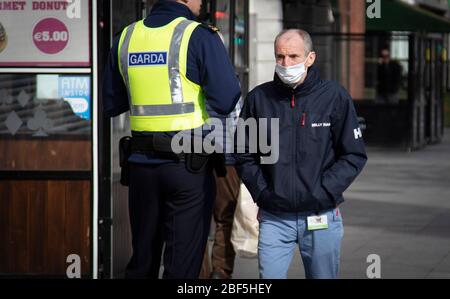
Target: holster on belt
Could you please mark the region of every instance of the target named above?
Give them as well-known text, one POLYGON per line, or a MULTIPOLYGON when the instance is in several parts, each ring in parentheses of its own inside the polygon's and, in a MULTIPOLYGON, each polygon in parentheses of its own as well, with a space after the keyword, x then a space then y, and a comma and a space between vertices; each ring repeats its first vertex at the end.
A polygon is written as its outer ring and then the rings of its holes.
POLYGON ((121 169, 121 174, 120 181, 121 185, 125 186, 129 186, 129 164, 128 160, 131 154, 131 137, 127 136, 120 138, 119 145, 119 162, 121 169))
POLYGON ((186 155, 186 168, 189 172, 194 173, 202 173, 206 168, 210 159, 211 155, 207 154, 199 153, 189 153, 187 154, 186 155))
POLYGON ((227 171, 225 161, 225 154, 221 153, 217 153, 213 154, 213 166, 218 177, 225 177, 227 173, 227 171))

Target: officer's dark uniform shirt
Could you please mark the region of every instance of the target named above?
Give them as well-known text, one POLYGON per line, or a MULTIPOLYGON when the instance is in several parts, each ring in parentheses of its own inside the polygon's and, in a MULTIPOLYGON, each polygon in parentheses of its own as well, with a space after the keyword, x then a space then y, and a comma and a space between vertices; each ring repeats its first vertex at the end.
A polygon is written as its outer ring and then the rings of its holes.
MULTIPOLYGON (((227 115, 232 111, 240 97, 240 86, 226 50, 218 34, 202 24, 194 30, 189 41, 186 76, 191 81, 201 86, 209 106, 220 114, 227 115)), ((118 67, 118 48, 120 33, 114 41, 104 74, 103 91, 103 108, 105 113, 112 117, 119 115, 129 110, 127 91, 118 67)), ((171 1, 159 1, 154 5, 150 14, 144 21, 145 26, 154 28, 164 26, 180 16, 192 20, 196 19, 188 7, 182 4, 171 1)), ((153 158, 149 155, 133 154, 128 161, 139 163, 164 163, 170 161, 153 158)), ((173 136, 176 132, 158 133, 173 136)), ((147 133, 131 132, 135 136, 147 133)), ((149 95, 153 91, 149 90, 149 95)))

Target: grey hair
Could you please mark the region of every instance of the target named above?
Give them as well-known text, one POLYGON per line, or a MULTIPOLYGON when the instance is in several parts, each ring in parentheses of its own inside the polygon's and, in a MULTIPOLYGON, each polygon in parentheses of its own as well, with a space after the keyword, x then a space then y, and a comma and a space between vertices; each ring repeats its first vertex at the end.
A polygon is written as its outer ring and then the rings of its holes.
POLYGON ((300 29, 285 29, 278 34, 275 39, 274 45, 276 48, 276 45, 279 39, 280 38, 284 35, 291 32, 295 32, 296 33, 302 38, 304 45, 305 54, 308 55, 309 53, 314 51, 313 48, 313 43, 310 34, 304 30, 300 29))

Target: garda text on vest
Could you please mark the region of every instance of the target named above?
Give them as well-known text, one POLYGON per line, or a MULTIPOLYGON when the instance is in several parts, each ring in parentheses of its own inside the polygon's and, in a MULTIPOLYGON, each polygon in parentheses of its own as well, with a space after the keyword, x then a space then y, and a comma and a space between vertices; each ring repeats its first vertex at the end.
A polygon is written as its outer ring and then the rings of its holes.
POLYGON ((129 67, 138 66, 160 65, 166 65, 167 63, 167 52, 140 52, 136 53, 129 53, 128 61, 129 63, 129 67))

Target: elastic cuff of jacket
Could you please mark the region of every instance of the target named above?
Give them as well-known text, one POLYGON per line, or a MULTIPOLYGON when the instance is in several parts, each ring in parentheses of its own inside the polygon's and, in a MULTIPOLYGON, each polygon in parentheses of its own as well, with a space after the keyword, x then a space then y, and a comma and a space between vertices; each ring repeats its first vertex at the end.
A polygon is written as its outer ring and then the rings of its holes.
POLYGON ((129 109, 128 105, 123 105, 125 106, 120 106, 122 107, 106 110, 104 110, 104 113, 110 117, 114 117, 119 115, 129 110, 129 109))

